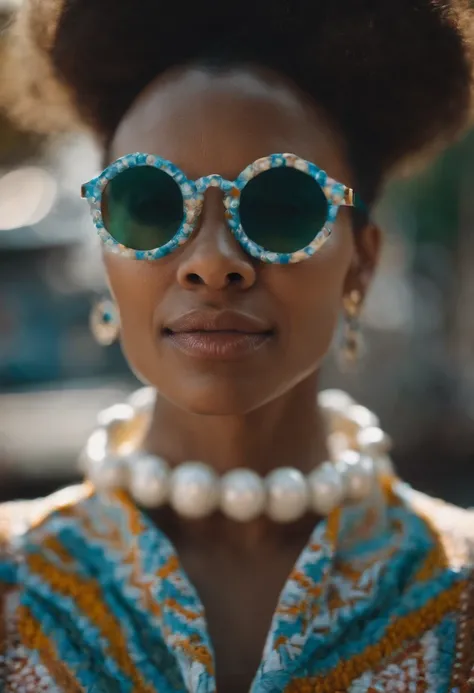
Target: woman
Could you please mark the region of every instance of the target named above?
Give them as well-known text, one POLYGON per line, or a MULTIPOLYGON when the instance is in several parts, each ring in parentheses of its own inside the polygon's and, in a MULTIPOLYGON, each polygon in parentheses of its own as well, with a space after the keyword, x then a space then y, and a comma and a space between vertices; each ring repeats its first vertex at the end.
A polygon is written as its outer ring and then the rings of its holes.
POLYGON ((381 236, 369 214, 386 180, 398 169, 451 141, 467 123, 471 99, 471 60, 468 37, 473 18, 466 2, 423 0, 262 1, 163 6, 156 1, 25 0, 11 28, 4 57, 3 99, 12 114, 29 127, 49 131, 85 125, 95 134, 104 150, 104 172, 82 187, 104 246, 104 261, 115 304, 95 317, 104 342, 118 331, 131 368, 149 387, 103 415, 82 456, 87 482, 47 499, 2 507, 2 682, 4 691, 267 692, 450 692, 474 690, 472 559, 474 524, 471 514, 413 492, 397 479, 387 458, 388 442, 374 415, 340 392, 317 393, 319 371, 341 313, 345 321, 344 358, 356 357, 359 315, 377 263, 381 236))

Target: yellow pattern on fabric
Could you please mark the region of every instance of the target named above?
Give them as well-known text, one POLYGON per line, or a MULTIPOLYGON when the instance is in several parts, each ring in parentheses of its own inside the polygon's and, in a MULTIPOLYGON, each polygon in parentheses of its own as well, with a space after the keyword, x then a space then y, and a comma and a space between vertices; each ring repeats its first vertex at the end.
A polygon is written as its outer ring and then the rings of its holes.
POLYGON ((365 651, 346 661, 340 661, 337 667, 325 675, 296 680, 285 689, 285 693, 333 693, 339 689, 346 690, 354 680, 368 670, 374 670, 386 658, 392 656, 408 641, 416 639, 429 629, 438 624, 443 616, 452 611, 456 611, 459 605, 461 595, 467 584, 465 581, 456 584, 448 590, 434 598, 419 610, 398 619, 388 627, 384 636, 376 645, 369 646, 365 651))
POLYGON ((62 571, 39 555, 31 555, 26 558, 29 571, 37 575, 57 593, 64 597, 68 597, 72 599, 107 641, 109 654, 113 657, 123 671, 139 689, 140 693, 155 693, 153 688, 148 686, 136 668, 128 652, 126 643, 120 623, 108 610, 104 604, 102 590, 99 584, 93 580, 85 580, 76 575, 62 571))
POLYGON ((204 666, 209 675, 215 675, 214 663, 208 649, 202 646, 197 643, 193 642, 192 638, 178 638, 174 643, 176 647, 180 649, 194 661, 198 662, 204 666))
POLYGON ((42 632, 41 626, 31 613, 27 607, 21 606, 18 609, 18 630, 23 642, 26 647, 40 654, 42 663, 47 669, 59 686, 69 693, 87 693, 70 671, 65 663, 59 660, 54 646, 50 639, 42 632))
MULTIPOLYGON (((5 632, 0 634, 6 665, 0 664, 0 690, 11 693, 27 690, 36 693, 152 693, 172 693, 178 690, 193 693, 215 693, 214 658, 202 603, 182 570, 178 555, 165 536, 155 528, 125 494, 93 496, 80 489, 71 503, 71 492, 22 506, 0 507, 0 521, 16 541, 5 546, 0 578, 4 583, 0 612, 5 632), (133 624, 124 624, 109 599, 109 586, 116 591, 122 605, 142 614, 133 624), (37 586, 47 587, 47 599, 39 603, 37 586), (141 638, 145 630, 157 638, 141 638)), ((474 597, 467 595, 474 545, 473 514, 414 495, 423 512, 413 513, 411 490, 395 482, 397 493, 387 487, 383 506, 377 502, 331 514, 326 521, 317 526, 283 589, 255 682, 254 692, 295 693, 385 693, 391 690, 424 693, 442 679, 453 683, 439 690, 445 693, 453 688, 468 693, 474 670, 474 597), (316 649, 327 641, 333 643, 323 658, 316 655, 316 649), (375 531, 359 542, 361 526, 367 533, 372 523, 375 531)))
POLYGON ((426 558, 419 570, 413 578, 413 582, 429 582, 436 573, 447 565, 446 556, 443 548, 440 542, 438 541, 426 558))

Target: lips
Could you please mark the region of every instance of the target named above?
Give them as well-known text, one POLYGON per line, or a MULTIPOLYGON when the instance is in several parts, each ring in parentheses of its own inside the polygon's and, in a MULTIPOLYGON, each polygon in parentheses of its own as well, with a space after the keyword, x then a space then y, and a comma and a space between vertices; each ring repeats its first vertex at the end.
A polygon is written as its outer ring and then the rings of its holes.
POLYGON ((230 311, 192 311, 166 323, 162 333, 164 338, 171 344, 187 355, 207 359, 230 360, 238 359, 253 354, 268 342, 273 335, 273 330, 268 324, 256 317, 245 313, 230 311))
POLYGON ((192 311, 166 323, 165 330, 174 333, 207 332, 234 332, 246 334, 251 334, 268 333, 272 331, 270 327, 262 321, 250 315, 234 311, 207 312, 201 311, 192 311))

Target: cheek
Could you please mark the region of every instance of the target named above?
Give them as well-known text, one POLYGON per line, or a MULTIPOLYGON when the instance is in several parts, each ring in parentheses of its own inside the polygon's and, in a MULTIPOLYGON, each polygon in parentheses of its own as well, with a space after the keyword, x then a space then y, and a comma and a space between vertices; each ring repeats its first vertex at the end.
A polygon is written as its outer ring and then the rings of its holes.
POLYGON ((156 349, 156 339, 154 321, 157 306, 164 292, 167 279, 166 263, 162 262, 162 271, 158 272, 152 263, 124 258, 108 253, 104 253, 104 262, 107 272, 110 289, 119 309, 121 325, 121 340, 124 351, 131 366, 138 375, 145 377, 147 366, 156 349))
POLYGON ((279 288, 280 302, 286 306, 285 312, 288 322, 286 330, 289 342, 287 346, 296 354, 296 362, 304 369, 313 367, 320 363, 330 347, 341 312, 345 281, 352 261, 354 249, 352 231, 344 226, 335 230, 331 238, 314 257, 296 265, 279 268, 279 288))
POLYGON ((104 261, 111 291, 118 305, 120 311, 122 324, 125 328, 130 321, 145 321, 155 303, 157 278, 159 279, 158 273, 151 271, 151 264, 143 261, 138 261, 112 254, 104 253, 104 261))

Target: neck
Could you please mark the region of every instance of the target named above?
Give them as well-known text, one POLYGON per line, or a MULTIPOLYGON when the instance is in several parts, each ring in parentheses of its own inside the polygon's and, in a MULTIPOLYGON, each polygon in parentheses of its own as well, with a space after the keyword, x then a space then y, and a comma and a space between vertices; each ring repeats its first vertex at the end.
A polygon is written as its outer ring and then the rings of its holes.
MULTIPOLYGON (((185 461, 198 460, 210 465, 220 475, 232 469, 242 467, 250 468, 263 476, 277 467, 289 466, 298 468, 305 474, 328 457, 324 421, 316 403, 317 391, 317 376, 312 376, 288 392, 257 410, 241 416, 208 416, 190 414, 158 396, 144 446, 149 452, 161 456, 174 466, 185 461)), ((282 526, 262 518, 242 525, 222 517, 217 523, 214 517, 194 522, 182 520, 170 512, 149 512, 150 518, 159 526, 163 527, 175 545, 181 550, 188 544, 201 550, 206 557, 220 546, 259 552, 263 538, 267 547, 273 546, 279 551, 286 545, 292 546, 301 539, 305 540, 314 526, 314 517, 308 516, 296 523, 282 526)))
POLYGON ((263 476, 276 467, 289 466, 295 467, 306 473, 327 458, 326 431, 321 414, 316 404, 317 388, 317 376, 313 375, 296 386, 290 391, 252 412, 239 416, 198 415, 183 411, 168 401, 158 396, 144 446, 148 451, 161 456, 174 465, 187 460, 199 460, 211 465, 218 474, 240 467, 251 468, 263 476))

